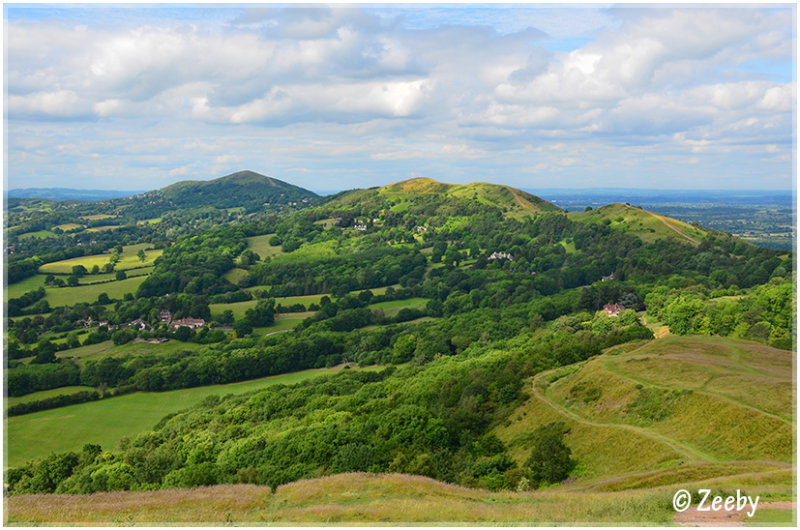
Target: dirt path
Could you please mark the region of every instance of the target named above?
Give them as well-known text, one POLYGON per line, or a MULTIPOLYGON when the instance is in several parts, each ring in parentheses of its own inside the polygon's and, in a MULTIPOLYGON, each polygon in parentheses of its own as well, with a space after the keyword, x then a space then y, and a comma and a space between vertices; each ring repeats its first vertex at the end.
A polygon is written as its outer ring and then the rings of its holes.
POLYGON ((658 219, 666 226, 688 240, 695 245, 699 245, 701 243, 683 232, 676 227, 671 224, 663 217, 659 215, 652 212, 646 212, 658 219))
POLYGON ((664 444, 679 454, 691 461, 695 461, 712 462, 717 460, 711 456, 705 454, 682 443, 656 432, 632 425, 617 423, 610 423, 594 422, 586 419, 572 411, 564 407, 547 397, 537 386, 537 381, 548 372, 545 372, 535 377, 533 383, 533 392, 535 396, 562 415, 576 422, 596 427, 609 428, 617 428, 622 429, 639 434, 664 444))
MULTIPOLYGON (((747 519, 746 510, 742 512, 726 512, 723 510, 716 512, 711 511, 705 512, 701 512, 697 511, 696 506, 684 512, 675 515, 675 521, 681 526, 699 526, 708 527, 731 526, 744 526, 747 519)), ((790 510, 796 510, 796 502, 788 501, 778 501, 780 502, 758 503, 758 510, 766 508, 790 510)))

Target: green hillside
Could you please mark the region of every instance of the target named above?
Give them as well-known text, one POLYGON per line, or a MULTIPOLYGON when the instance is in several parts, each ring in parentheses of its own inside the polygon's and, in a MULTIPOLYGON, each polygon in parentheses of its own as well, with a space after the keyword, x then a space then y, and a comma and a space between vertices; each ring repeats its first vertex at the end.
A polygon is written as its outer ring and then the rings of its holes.
POLYGON ((577 462, 574 489, 597 491, 646 488, 695 480, 789 468, 794 454, 793 437, 795 426, 792 415, 793 353, 751 342, 724 338, 668 336, 637 347, 616 348, 582 363, 538 374, 531 383, 529 399, 512 415, 513 421, 496 429, 495 433, 506 444, 517 461, 524 462, 530 452, 530 435, 540 426, 563 421, 568 432, 564 439, 577 462))
POLYGON ((626 204, 616 203, 585 212, 575 212, 569 214, 570 219, 584 223, 604 224, 611 227, 638 236, 644 243, 650 243, 659 239, 672 239, 697 246, 706 237, 706 231, 678 220, 670 218, 626 204))
POLYGON ((266 205, 289 205, 289 203, 307 201, 318 196, 312 192, 277 179, 259 174, 252 171, 240 171, 223 177, 207 181, 182 181, 158 190, 149 192, 137 197, 137 201, 147 203, 157 202, 176 208, 194 208, 202 206, 211 206, 219 209, 228 208, 243 208, 247 212, 263 210, 266 205))
POLYGON ((332 207, 359 208, 363 211, 370 209, 380 209, 395 213, 411 212, 434 217, 446 217, 456 215, 468 215, 486 207, 501 213, 506 217, 519 218, 544 212, 557 212, 562 210, 557 206, 523 191, 507 186, 480 182, 463 185, 444 184, 428 178, 415 178, 383 187, 366 190, 356 190, 336 196, 328 205, 332 207))

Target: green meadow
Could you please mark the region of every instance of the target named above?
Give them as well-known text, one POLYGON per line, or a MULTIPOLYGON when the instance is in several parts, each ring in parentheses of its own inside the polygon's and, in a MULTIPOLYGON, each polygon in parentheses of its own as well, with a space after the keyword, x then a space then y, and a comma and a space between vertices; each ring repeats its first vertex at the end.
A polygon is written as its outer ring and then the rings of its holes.
POLYGON ((276 256, 282 254, 283 252, 281 245, 273 246, 269 244, 269 240, 276 234, 272 233, 273 234, 268 234, 246 238, 247 242, 248 248, 257 254, 263 259, 267 257, 276 256))
POLYGON ((97 300, 99 294, 106 293, 111 299, 120 299, 127 293, 135 293, 139 285, 145 280, 146 276, 138 276, 122 280, 99 284, 81 285, 74 287, 67 287, 47 288, 47 294, 45 298, 49 303, 51 307, 56 307, 83 302, 91 303, 97 300))
MULTIPOLYGON (((123 270, 134 269, 142 267, 152 266, 156 258, 160 256, 163 252, 162 250, 146 250, 147 244, 123 246, 123 251, 120 255, 120 259, 115 266, 115 270, 123 270), (145 260, 141 261, 137 255, 140 249, 145 250, 145 260)), ((82 265, 88 270, 95 266, 101 267, 109 262, 110 254, 101 254, 97 255, 83 256, 45 264, 39 268, 39 272, 45 274, 71 274, 73 266, 82 265)))
POLYGON ((8 466, 19 466, 32 459, 42 458, 54 452, 79 451, 85 443, 98 443, 105 449, 114 449, 123 436, 134 436, 140 432, 152 429, 160 419, 169 414, 191 406, 210 395, 223 396, 229 394, 239 394, 279 384, 291 384, 338 371, 342 366, 329 369, 314 369, 237 383, 201 387, 158 393, 137 393, 8 418, 6 422, 7 447, 5 452, 8 466))

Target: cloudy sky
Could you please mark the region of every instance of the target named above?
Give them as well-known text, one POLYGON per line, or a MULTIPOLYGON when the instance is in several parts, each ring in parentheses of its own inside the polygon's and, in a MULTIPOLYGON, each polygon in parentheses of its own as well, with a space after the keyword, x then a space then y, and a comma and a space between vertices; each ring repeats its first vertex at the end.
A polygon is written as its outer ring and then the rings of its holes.
POLYGON ((666 189, 790 189, 794 180, 796 80, 795 65, 796 15, 793 3, 768 7, 687 6, 653 7, 444 6, 238 7, 5 5, 5 188, 32 187, 145 190, 187 179, 209 179, 247 168, 317 191, 381 185, 420 175, 451 183, 486 181, 528 188, 628 187, 666 189))

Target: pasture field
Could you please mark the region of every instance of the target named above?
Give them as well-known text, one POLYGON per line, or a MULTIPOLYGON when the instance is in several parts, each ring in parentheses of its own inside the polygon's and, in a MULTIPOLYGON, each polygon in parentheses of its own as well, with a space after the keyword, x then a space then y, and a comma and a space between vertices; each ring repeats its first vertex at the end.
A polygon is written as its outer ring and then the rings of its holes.
POLYGON ((80 217, 83 219, 91 221, 107 219, 116 217, 117 216, 106 214, 94 214, 92 215, 87 215, 80 217))
POLYGON ((32 237, 42 239, 56 235, 52 231, 48 230, 38 230, 40 231, 29 232, 19 235, 20 239, 32 237))
MULTIPOLYGON (((242 318, 247 310, 255 307, 259 300, 255 299, 246 301, 230 303, 209 304, 210 311, 213 319, 218 318, 226 310, 231 310, 236 319, 242 318)), ((302 304, 307 307, 312 303, 319 304, 322 297, 327 295, 321 294, 319 295, 312 295, 281 297, 275 298, 276 304, 281 304, 284 306, 289 306, 295 304, 302 304)), ((250 288, 247 290, 259 289, 257 288, 250 288)))
POLYGON ((77 229, 83 228, 83 225, 82 225, 75 223, 65 223, 63 224, 57 225, 53 227, 53 229, 57 228, 65 232, 77 229))
POLYGON ((292 384, 322 375, 334 373, 343 367, 339 366, 328 369, 314 369, 237 383, 192 388, 158 393, 142 392, 8 418, 6 423, 7 445, 6 451, 7 465, 13 467, 21 465, 32 459, 43 458, 54 452, 79 451, 85 443, 98 443, 105 449, 114 449, 123 436, 134 436, 140 432, 152 429, 160 419, 167 415, 196 404, 209 395, 239 394, 279 384, 292 384))
MULTIPOLYGON (((101 267, 109 262, 110 254, 100 254, 73 258, 65 260, 44 264, 39 268, 39 272, 45 274, 71 274, 73 266, 82 265, 88 270, 91 270, 94 265, 101 267)), ((152 266, 156 258, 162 254, 164 250, 145 250, 146 257, 144 262, 138 259, 137 252, 141 249, 145 249, 145 244, 133 245, 123 247, 123 251, 120 255, 120 260, 115 266, 115 270, 126 270, 152 266)))
POLYGON ((250 237, 246 238, 248 248, 260 256, 262 260, 268 257, 283 254, 282 245, 272 246, 268 242, 276 233, 262 235, 250 237))
POLYGON ((12 298, 18 298, 28 292, 37 290, 40 287, 45 287, 45 275, 36 274, 13 284, 6 286, 4 290, 5 300, 12 298))
POLYGON ((299 248, 290 253, 282 253, 274 257, 273 260, 278 263, 306 263, 333 258, 337 255, 336 249, 337 241, 323 241, 318 243, 308 243, 304 244, 299 248))
POLYGON ((22 403, 26 403, 49 398, 61 395, 69 395, 84 391, 95 390, 93 387, 83 386, 69 386, 36 392, 17 397, 9 396, 5 398, 5 408, 22 403))
POLYGON ((113 231, 116 230, 120 228, 120 225, 102 225, 104 226, 99 226, 86 229, 86 233, 87 232, 113 231))
POLYGON ((238 285, 238 282, 249 274, 247 270, 240 268, 236 267, 224 273, 223 277, 234 285, 238 285))
POLYGON ((396 300, 372 304, 368 306, 371 309, 382 309, 387 317, 395 316, 401 309, 408 308, 415 308, 420 309, 425 307, 429 299, 425 298, 408 298, 410 299, 396 300))
POLYGON ((139 276, 122 280, 99 284, 81 285, 74 287, 48 288, 45 298, 49 303, 51 307, 57 307, 67 305, 73 305, 80 302, 86 302, 90 303, 96 301, 99 295, 104 292, 112 299, 120 299, 127 293, 135 293, 137 288, 144 280, 147 276, 139 276))
MULTIPOLYGON (((188 350, 191 351, 196 350, 204 346, 196 343, 171 340, 163 343, 153 344, 146 342, 132 341, 122 345, 114 345, 112 341, 108 340, 103 342, 62 351, 56 353, 57 357, 70 358, 74 358, 79 364, 83 364, 87 359, 98 360, 107 356, 119 356, 127 354, 144 355, 152 353, 165 353, 188 350)), ((83 335, 80 340, 84 340, 83 335)))

